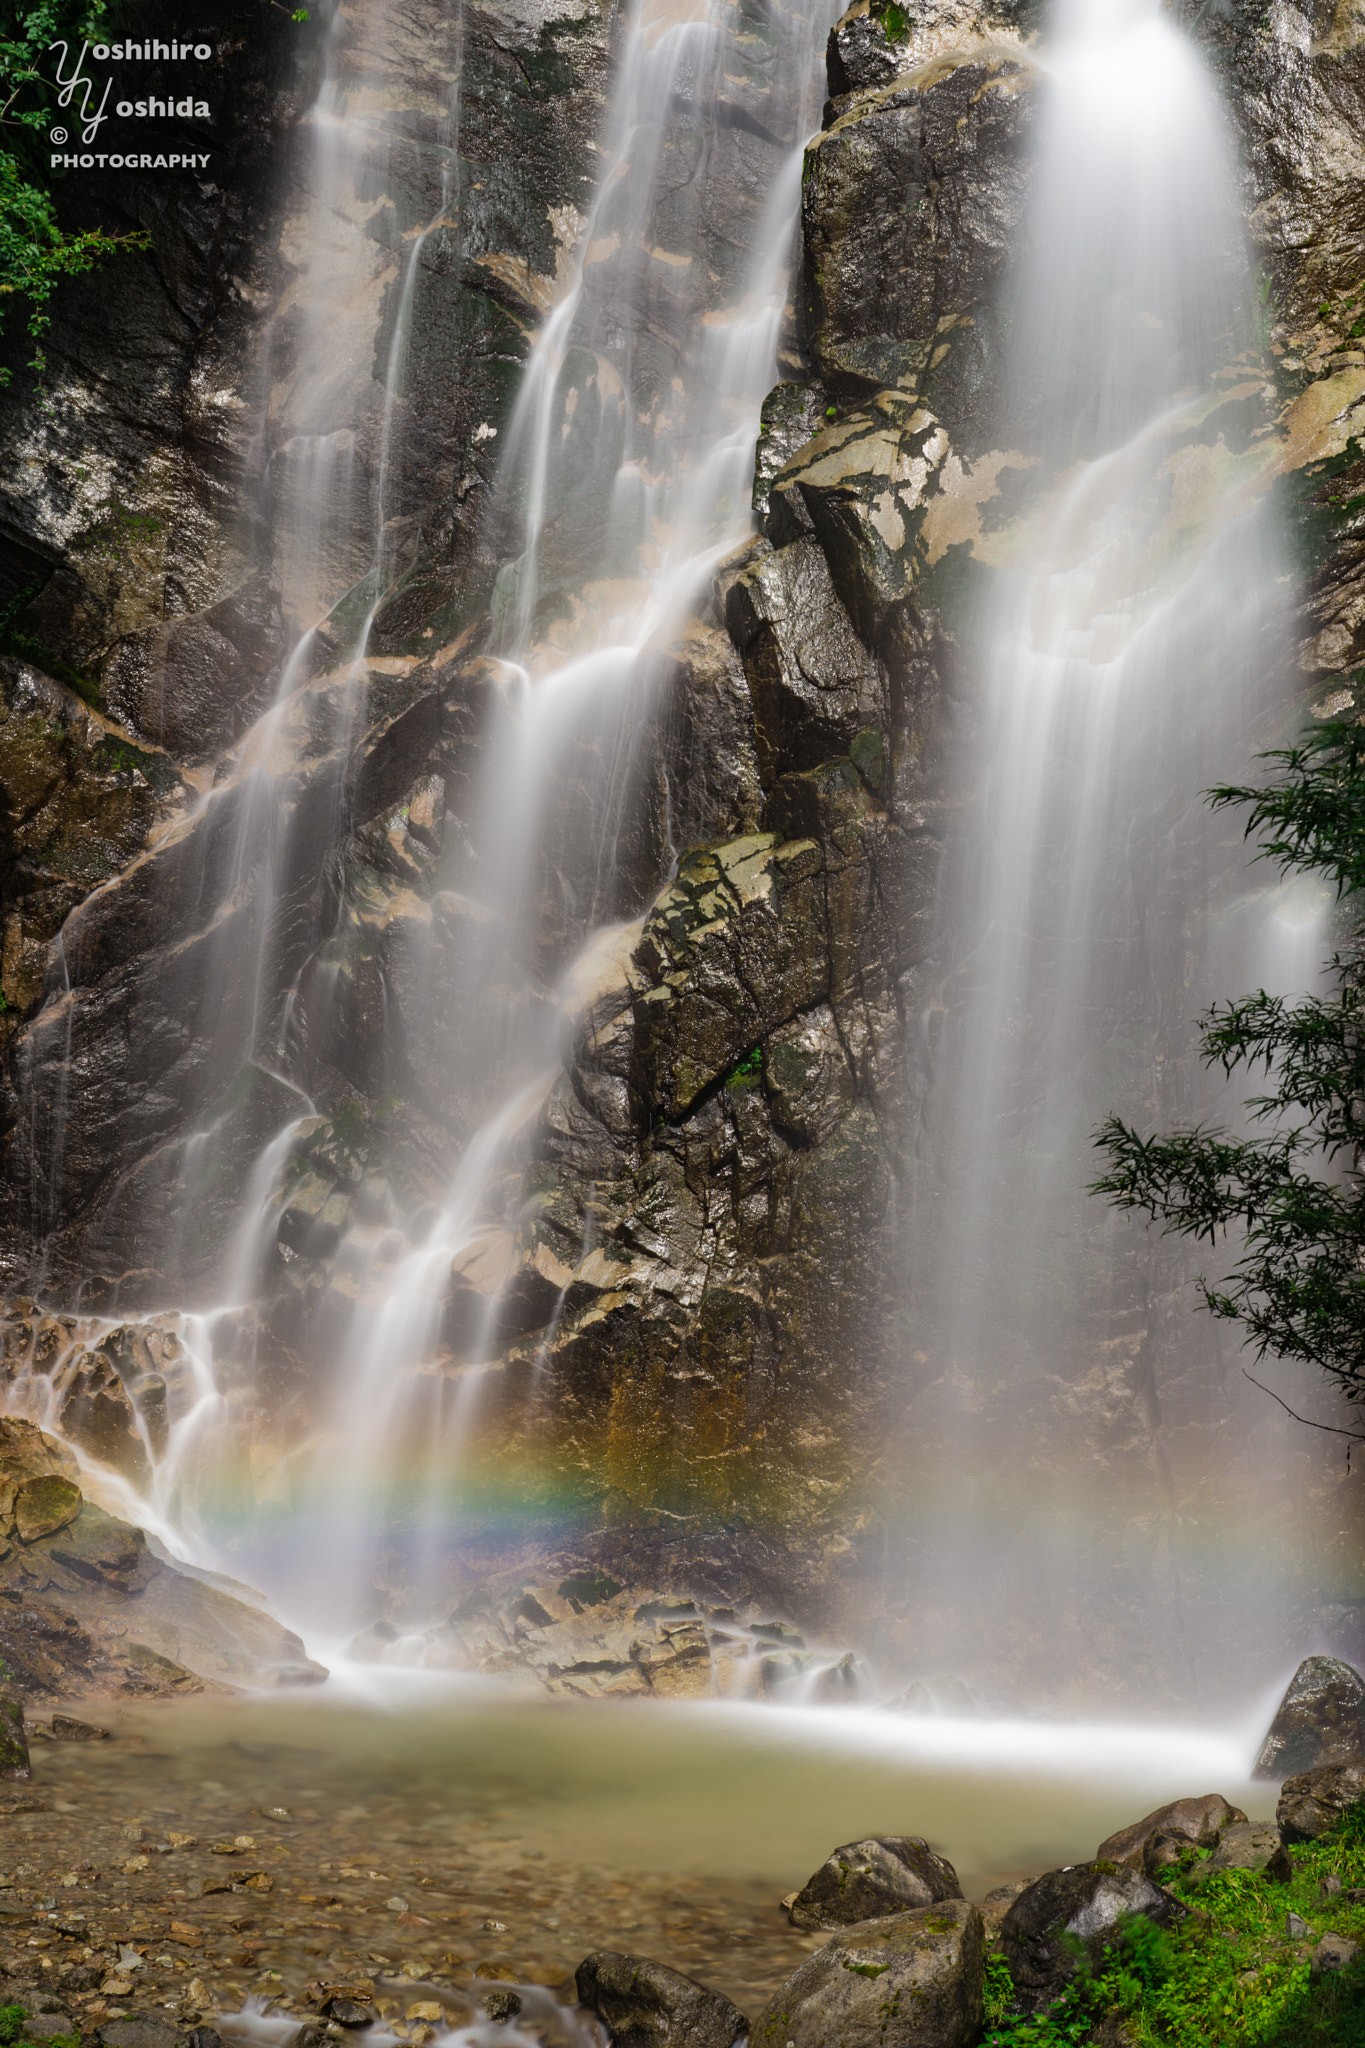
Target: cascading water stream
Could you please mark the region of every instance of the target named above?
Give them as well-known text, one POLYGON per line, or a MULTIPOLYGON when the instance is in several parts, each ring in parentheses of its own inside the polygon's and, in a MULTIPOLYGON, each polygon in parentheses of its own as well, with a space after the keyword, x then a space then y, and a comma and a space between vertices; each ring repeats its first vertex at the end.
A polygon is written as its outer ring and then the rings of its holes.
MULTIPOLYGON (((475 852, 466 898, 485 935, 476 975, 537 952, 545 877, 566 757, 579 768, 570 820, 573 888, 558 946, 563 966, 543 1026, 528 1039, 508 1098, 468 1141, 442 1212, 410 1249, 390 1231, 343 1244, 336 1259, 353 1297, 316 1478, 299 1480, 322 1523, 331 1608, 340 1622, 373 1576, 377 1553, 400 1541, 411 1609, 436 1598, 444 1549, 459 1538, 450 1510, 498 1301, 494 1286, 467 1365, 452 1375, 435 1363, 453 1261, 496 1255, 498 1227, 519 1203, 519 1159, 564 1051, 569 1027, 605 963, 629 953, 639 926, 612 922, 632 894, 617 873, 638 748, 649 727, 661 655, 715 562, 744 538, 759 404, 770 385, 787 294, 802 148, 815 113, 810 83, 823 12, 795 12, 767 90, 771 119, 794 143, 759 212, 745 261, 733 277, 695 282, 670 311, 674 334, 670 386, 641 384, 638 354, 664 274, 701 265, 700 247, 683 259, 659 245, 682 226, 700 240, 700 221, 678 221, 676 183, 662 173, 682 120, 694 124, 703 176, 741 23, 716 3, 680 19, 640 6, 628 29, 608 125, 608 167, 582 233, 565 295, 543 328, 509 430, 500 491, 521 510, 522 546, 504 580, 502 686, 470 836, 475 852), (576 591, 569 649, 536 618, 544 554, 576 591), (586 446, 574 433, 585 386, 564 381, 573 354, 590 357, 602 413, 586 446), (338 1462, 353 1484, 343 1511, 328 1514, 329 1476, 338 1462), (601 526, 563 536, 585 495, 603 508, 601 526)), ((475 1094, 501 1047, 475 1041, 460 1050, 463 1089, 475 1094)))
MULTIPOLYGON (((495 606, 501 638, 484 764, 461 848, 446 861, 438 903, 473 933, 465 971, 474 986, 509 984, 531 1024, 491 1000, 446 1077, 450 1097, 477 1103, 442 1203, 413 1219, 360 1217, 340 1240, 311 1341, 332 1354, 325 1395, 270 1483, 305 1534, 289 1546, 290 1578, 275 1544, 245 1567, 311 1619, 346 1627, 365 1617, 377 1558, 392 1541, 397 1499, 418 1611, 483 1368, 477 1330, 470 1364, 452 1375, 439 1351, 452 1259, 497 1254, 498 1225, 518 1207, 520 1158, 573 1019, 606 964, 622 959, 671 851, 665 842, 643 863, 622 853, 667 647, 716 562, 746 536, 758 408, 772 382, 788 294, 803 145, 818 116, 818 54, 831 10, 819 5, 761 14, 711 0, 695 9, 639 5, 628 23, 601 152, 607 167, 544 326, 505 443, 494 524, 515 538, 495 606), (727 134, 750 128, 772 168, 711 248, 712 164, 727 134), (737 89, 761 103, 762 122, 734 102, 737 89)), ((383 131, 352 45, 365 31, 338 14, 318 106, 309 202, 293 248, 305 281, 281 410, 293 425, 275 459, 280 579, 300 638, 269 711, 241 745, 232 774, 203 800, 228 818, 206 1002, 224 1008, 212 1070, 230 1074, 246 1061, 299 1101, 251 1166, 216 1310, 181 1319, 191 1357, 151 1486, 152 1511, 208 1562, 235 1495, 257 1366, 245 1310, 261 1277, 306 1100, 291 1055, 297 960, 327 922, 327 860, 312 857, 300 897, 300 832, 328 851, 344 839, 340 783, 296 794, 299 736, 342 762, 371 623, 388 585, 388 500, 414 288, 424 241, 444 223, 458 169, 451 147, 441 210, 378 279, 398 289, 382 406, 359 443, 331 384, 364 350, 354 266, 373 259, 360 238, 362 170, 383 131), (365 598, 349 668, 312 678, 317 621, 345 587, 365 598)), ((193 1144, 206 1176, 226 1114, 208 1118, 193 1144)))
MULTIPOLYGON (((1049 60, 1028 236, 1013 286, 1010 412, 1029 483, 977 654, 980 720, 966 744, 970 823, 946 871, 939 913, 945 959, 933 1093, 920 1140, 905 1245, 911 1275, 914 1411, 942 1476, 922 1475, 938 1527, 920 1538, 955 1587, 936 1647, 943 1658, 963 1659, 1023 1585, 1042 1632, 1093 1625, 1087 1599, 1130 1592, 1145 1571, 1152 1610, 1170 1607, 1161 1564, 1104 1557, 1105 1514, 1120 1494, 1102 1453, 1069 1472, 1057 1448, 1079 1407, 1072 1388, 1103 1383, 1158 1431, 1164 1358, 1132 1332, 1164 1286, 1151 1241, 1113 1221, 1085 1190, 1097 1172, 1089 1134, 1114 1109, 1160 1123, 1222 1108, 1189 1074, 1192 1019, 1242 978, 1250 956, 1234 905, 1246 892, 1241 852, 1201 806, 1200 791, 1244 765, 1283 669, 1286 572, 1263 496, 1275 450, 1254 328, 1255 289, 1236 205, 1233 147, 1214 91, 1193 49, 1155 5, 1075 0, 1062 11, 1049 60)), ((1123 1498, 1129 1533, 1159 1505, 1123 1498)), ((1177 1328, 1174 1348, 1202 1341, 1177 1328)))

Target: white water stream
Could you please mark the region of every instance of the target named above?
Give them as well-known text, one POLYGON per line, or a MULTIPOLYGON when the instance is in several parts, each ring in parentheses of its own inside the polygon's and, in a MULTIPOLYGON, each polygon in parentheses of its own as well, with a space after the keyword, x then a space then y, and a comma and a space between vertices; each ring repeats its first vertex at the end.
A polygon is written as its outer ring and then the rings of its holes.
MULTIPOLYGON (((1194 1020, 1208 1004, 1268 975, 1272 986, 1305 988, 1317 968, 1323 903, 1301 903, 1296 946, 1275 943, 1290 905, 1264 869, 1248 875, 1238 827, 1208 813, 1202 790, 1245 773, 1286 690, 1289 575, 1264 492, 1274 463, 1273 400, 1258 353, 1259 293, 1239 218, 1233 141, 1213 86, 1191 45, 1152 0, 1067 0, 1048 51, 1040 153, 1012 308, 1011 411, 1032 467, 1032 494, 1014 531, 976 660, 981 695, 966 753, 971 819, 944 878, 937 1054, 904 1239, 912 1302, 914 1412, 943 1484, 928 1483, 937 1527, 925 1541, 955 1590, 934 1636, 938 1656, 961 1659, 1022 1596, 1059 1657, 1086 1651, 1127 1601, 1197 1658, 1208 1587, 1179 1545, 1180 1437, 1198 1441, 1212 1498, 1229 1451, 1207 1435, 1215 1415, 1240 1408, 1171 1253, 1086 1192, 1102 1168, 1090 1135, 1115 1110, 1149 1130, 1236 1112, 1191 1060, 1194 1020), (1081 1437, 1089 1449, 1068 1463, 1057 1447, 1081 1437)), ((1188 1550, 1210 1562, 1222 1532, 1187 1508, 1188 1550)))

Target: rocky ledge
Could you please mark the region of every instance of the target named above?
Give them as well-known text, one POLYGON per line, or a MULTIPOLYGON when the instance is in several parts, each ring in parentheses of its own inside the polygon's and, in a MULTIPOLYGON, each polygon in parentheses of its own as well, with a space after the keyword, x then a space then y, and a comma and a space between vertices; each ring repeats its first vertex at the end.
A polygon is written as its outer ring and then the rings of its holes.
POLYGON ((66 1446, 28 1421, 0 1416, 0 1652, 9 1688, 26 1701, 58 1699, 81 1693, 138 1696, 176 1695, 324 1678, 325 1670, 307 1657, 302 1642, 263 1610, 207 1576, 180 1567, 154 1550, 143 1530, 107 1512, 82 1493, 78 1461, 66 1446))

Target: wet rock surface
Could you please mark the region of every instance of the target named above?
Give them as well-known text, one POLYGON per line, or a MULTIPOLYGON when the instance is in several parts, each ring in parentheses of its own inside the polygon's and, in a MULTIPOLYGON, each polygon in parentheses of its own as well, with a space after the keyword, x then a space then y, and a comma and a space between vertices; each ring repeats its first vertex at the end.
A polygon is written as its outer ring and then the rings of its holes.
POLYGON ((729 2048, 750 2030, 744 2015, 727 1999, 675 1971, 639 1957, 604 1951, 591 1954, 576 1969, 575 1982, 579 2000, 607 2025, 612 2041, 622 2048, 694 2048, 729 2048))
MULTIPOLYGON (((327 1674, 307 1657, 301 1642, 260 1606, 246 1603, 226 1582, 182 1573, 151 1550, 143 1530, 106 1512, 81 1492, 75 1458, 65 1445, 25 1420, 0 1416, 0 1650, 14 1690, 27 1701, 52 1700, 76 1691, 141 1697, 178 1696, 231 1686, 311 1681, 327 1674)), ((82 1740, 81 1723, 68 1717, 55 1733, 57 1740, 82 1740)))
POLYGON ((1365 1681, 1354 1668, 1335 1658, 1311 1657, 1299 1666, 1271 1723, 1256 1760, 1253 1774, 1261 1778, 1285 1777, 1323 1766, 1365 1759, 1365 1681))
MULTIPOLYGON (((56 1297, 94 1307, 211 1299, 254 1161, 291 1124, 301 1125, 271 1210, 260 1319, 240 1336, 300 1441, 330 1361, 331 1262, 349 1229, 404 1229, 432 1211, 487 1100, 447 1084, 453 1049, 504 1016, 507 1074, 551 1004, 573 920, 569 827, 545 867, 541 951, 509 966, 448 874, 467 857, 483 740, 506 678, 479 657, 500 545, 482 513, 531 329, 559 291, 592 177, 614 18, 582 4, 552 12, 508 3, 465 22, 420 4, 389 41, 373 9, 354 9, 358 54, 382 76, 395 125, 360 168, 363 324, 344 330, 328 404, 347 424, 364 518, 325 542, 313 617, 328 612, 271 739, 280 805, 262 821, 236 744, 275 686, 300 603, 284 530, 310 486, 295 457, 317 424, 292 388, 253 402, 263 325, 278 312, 281 362, 301 340, 282 255, 302 237, 308 196, 295 130, 316 59, 271 35, 233 39, 236 151, 211 196, 176 193, 146 257, 62 288, 49 414, 30 392, 6 413, 3 581, 33 656, 12 661, 10 724, 61 729, 14 752, 33 790, 4 784, 4 1080, 0 1268, 16 1288, 41 1268, 56 1297), (415 351, 394 447, 382 590, 368 586, 370 493, 383 444, 381 366, 407 247, 416 250, 415 351), (451 90, 461 65, 460 230, 417 240, 444 204, 451 90), (224 882, 278 833, 292 849, 276 905, 224 882), (269 961, 263 1020, 216 950, 225 935, 269 961), (214 1170, 186 1192, 188 1135, 213 1125, 214 1170), (288 1006, 291 1080, 254 1058, 288 1006), (374 599, 371 660, 353 685, 344 656, 374 599), (187 776, 218 776, 215 798, 188 817, 187 776), (105 723, 51 669, 104 695, 105 723), (141 366, 107 389, 96 358, 141 366)), ((946 750, 963 717, 964 626, 1018 514, 1030 457, 998 443, 999 300, 1020 231, 1034 91, 1028 17, 950 4, 912 16, 855 6, 830 36, 826 125, 807 153, 801 308, 810 361, 788 335, 754 479, 764 536, 728 564, 661 666, 659 704, 620 861, 621 942, 572 1022, 570 1052, 537 1120, 522 1200, 497 1187, 486 1236, 455 1270, 431 1370, 457 1383, 482 1335, 490 1357, 478 1452, 492 1487, 516 1487, 530 1389, 557 1496, 593 1525, 586 1562, 804 1615, 881 1608, 907 1642, 935 1605, 865 1501, 902 1457, 886 1430, 945 1369, 896 1319, 896 1268, 883 1235, 913 1166, 914 1110, 932 1081, 948 964, 935 956, 931 909, 952 834, 946 750)), ((1353 495, 1365 374, 1349 355, 1360 59, 1352 28, 1319 33, 1291 8, 1267 24, 1235 9, 1199 14, 1197 32, 1226 68, 1284 316, 1260 403, 1281 408, 1286 485, 1314 549, 1303 622, 1305 678, 1335 688, 1365 647, 1353 495)), ((1037 1428, 1092 1454, 1129 1503, 1199 1434, 1183 1383, 1154 1399, 1146 1322, 1048 1375, 1037 1428)), ((62 1428, 137 1486, 167 1411, 95 1347, 63 1386, 62 1428)), ((775 161, 751 80, 732 105, 717 188, 747 222, 775 161)), ((1132 1613, 1104 1598, 1079 1621, 1075 1684, 1122 1687, 1132 1613)), ((672 1649, 635 1654, 634 1617, 609 1631, 615 1678, 664 1690, 672 1649)), ((546 535, 546 602, 572 591, 588 521, 546 535)), ((1010 1622, 1020 1656, 1059 1684, 1037 1620, 1010 1622)), ((33 1642, 56 1640, 34 1602, 53 1593, 24 1581, 33 1642)), ((624 274, 606 253, 595 269, 607 310, 624 274)), ((572 369, 587 421, 597 365, 572 369)), ((1187 1447, 1176 1493, 1209 1464, 1187 1447)), ((1010 1427, 980 1389, 982 1428, 1010 1427)), ((686 326, 683 291, 659 316, 686 326)))
POLYGON ((844 1926, 961 1897, 961 1889, 952 1865, 932 1851, 922 1837, 872 1837, 837 1849, 794 1898, 788 1914, 794 1927, 807 1931, 830 1926, 844 1926))
POLYGON ((463 1787, 422 1774, 354 1764, 287 1741, 184 1748, 159 1740, 155 1721, 130 1728, 118 1708, 103 1710, 113 1738, 98 1745, 36 1741, 35 1785, 0 1801, 0 2003, 17 1997, 31 2012, 57 2008, 87 2040, 105 2028, 150 2022, 185 2035, 256 1998, 332 2043, 374 2026, 414 2039, 490 2015, 557 2036, 556 2004, 577 2004, 576 1968, 628 1939, 652 1988, 639 2000, 643 2043, 685 2038, 656 2031, 668 2013, 707 2016, 718 2040, 734 2011, 755 2013, 810 1946, 788 1926, 766 1887, 728 1878, 632 1869, 559 1848, 548 1854, 484 1787, 463 1787))

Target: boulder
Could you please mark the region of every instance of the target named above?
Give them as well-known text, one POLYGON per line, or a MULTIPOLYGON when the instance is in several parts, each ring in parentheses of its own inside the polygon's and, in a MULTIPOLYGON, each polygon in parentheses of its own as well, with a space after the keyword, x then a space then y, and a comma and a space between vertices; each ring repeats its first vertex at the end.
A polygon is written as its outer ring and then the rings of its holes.
POLYGON ((78 1517, 82 1504, 82 1492, 72 1480, 57 1474, 47 1474, 27 1480, 18 1489, 14 1498, 14 1527, 19 1540, 26 1545, 56 1533, 78 1517))
POLYGON ((1282 1839, 1287 1844, 1316 1840, 1334 1826, 1351 1807, 1365 1799, 1365 1761, 1354 1764, 1330 1765, 1286 1779, 1281 1787, 1275 1815, 1282 1839))
POLYGON ((1353 1966, 1360 1952, 1360 1944, 1339 1933, 1327 1932, 1319 1941, 1310 1960, 1310 1979, 1318 1979, 1325 1976, 1337 1974, 1353 1966))
POLYGON ((1194 1876, 1200 1884, 1218 1872, 1228 1870, 1245 1870, 1264 1873, 1274 1880, 1287 1880, 1291 1874, 1291 1863, 1277 1828, 1270 1823, 1233 1823, 1223 1829, 1213 1854, 1198 1866, 1194 1876))
POLYGON ((1144 1869, 1146 1847, 1159 1835, 1174 1836, 1201 1848, 1213 1848, 1223 1827, 1231 1822, 1244 1823, 1248 1816, 1216 1793, 1173 1801, 1110 1835, 1096 1848, 1094 1861, 1122 1863, 1139 1870, 1144 1869))
POLYGON ((797 1894, 788 1913, 792 1924, 801 1930, 850 1925, 963 1896, 954 1868, 920 1837, 868 1838, 837 1848, 797 1894))
POLYGON ((1184 1916, 1186 1908, 1127 1864, 1099 1861, 1046 1873, 1020 1894, 1001 1922, 1001 1939, 1018 1999, 1025 2013, 1043 2011, 1058 1999, 1070 1981, 1083 1970, 1101 1967, 1106 1952, 1114 1945, 1124 1922, 1138 1913, 1165 1926, 1184 1916))
POLYGON ((1276 1712, 1256 1760, 1252 1776, 1263 1779, 1282 1778, 1331 1764, 1347 1763, 1365 1757, 1365 1679, 1349 1665, 1331 1657, 1315 1656, 1301 1662, 1276 1712))
POLYGON ((906 2048, 969 2048, 978 2040, 983 2020, 985 1929, 979 1910, 960 1898, 947 1898, 930 1906, 866 1922, 845 1932, 810 1956, 776 1992, 751 2031, 752 2048, 906 2048))
POLYGON ((1006 1915, 1014 1903, 1029 1886, 1030 1879, 1018 1879, 994 1888, 986 1894, 980 1908, 988 1937, 996 1935, 1006 1915))
POLYGON ((579 2001, 606 2024, 615 2048, 728 2048, 749 2031, 747 2019, 727 1998, 657 1962, 614 1952, 593 1952, 579 1964, 575 1978, 579 2001))

